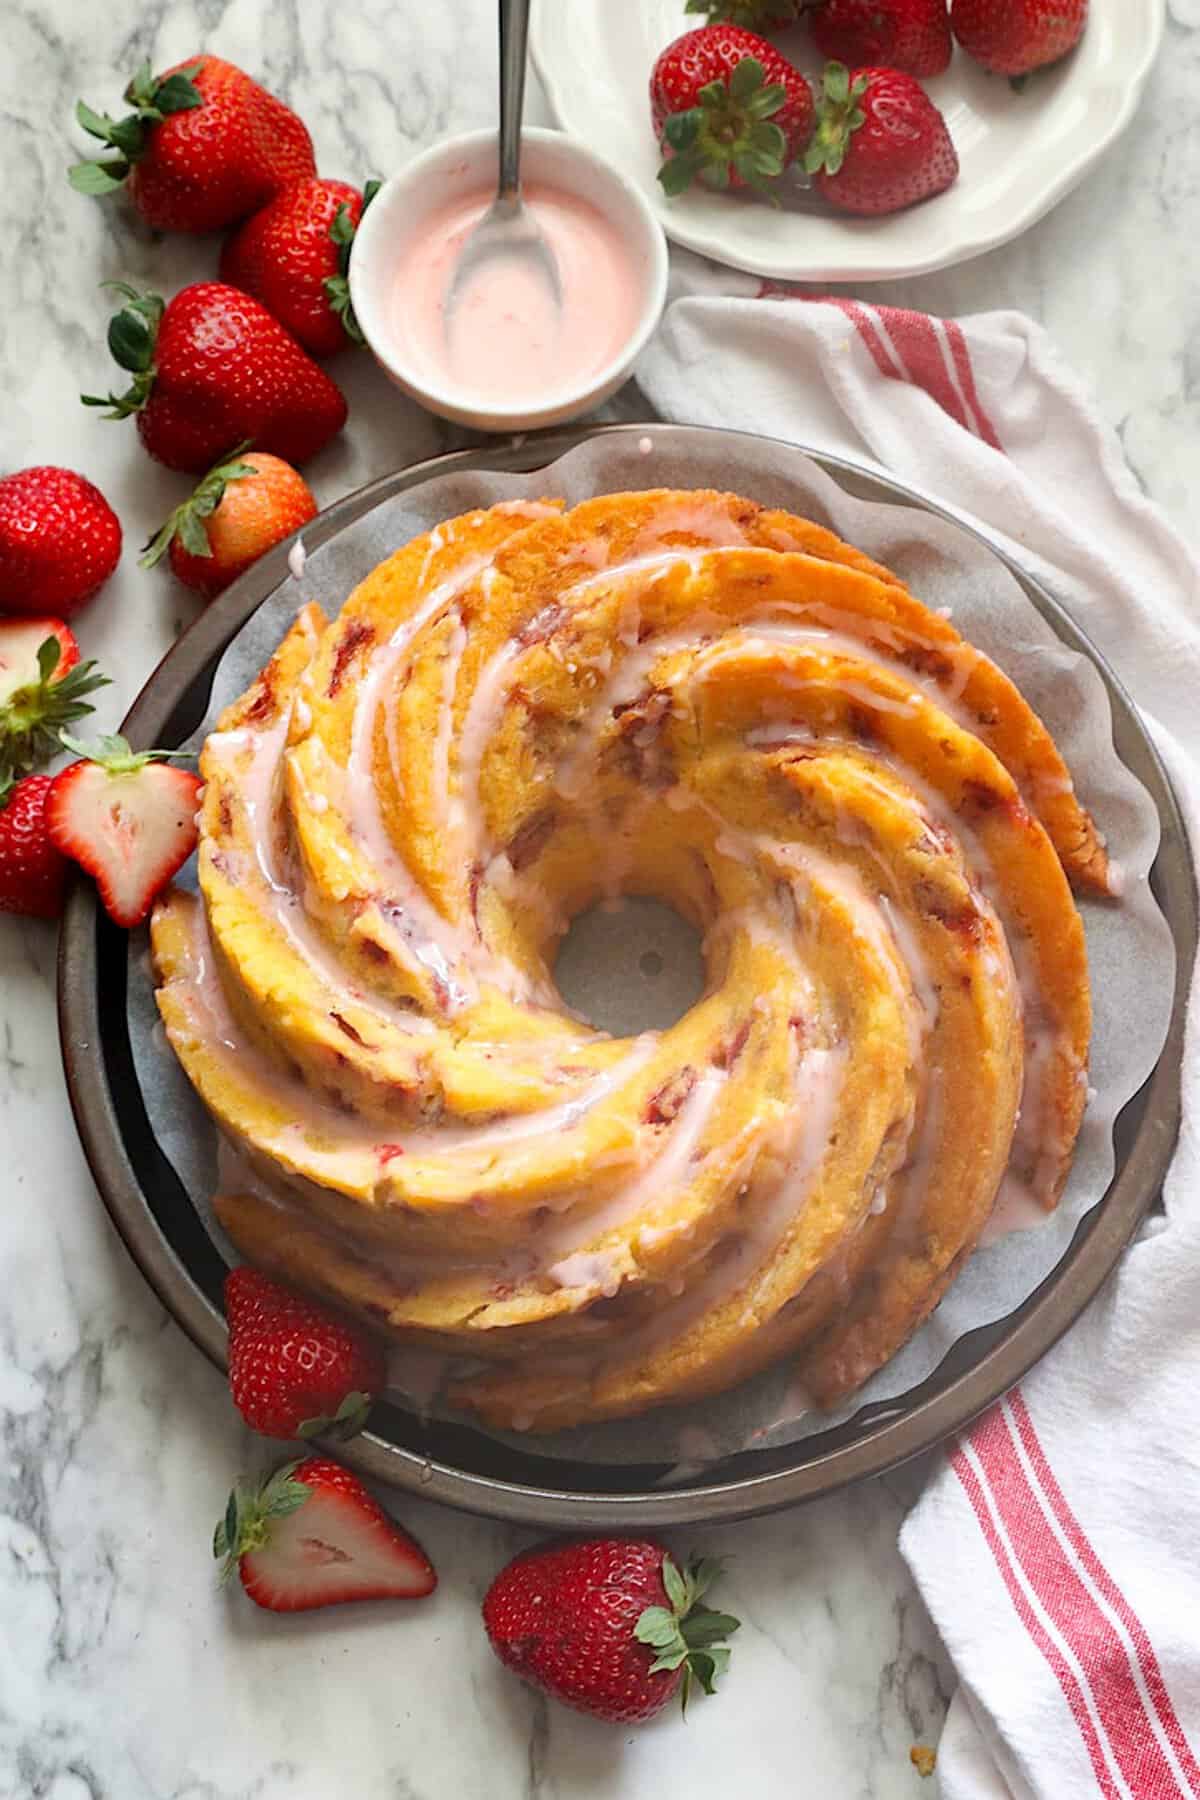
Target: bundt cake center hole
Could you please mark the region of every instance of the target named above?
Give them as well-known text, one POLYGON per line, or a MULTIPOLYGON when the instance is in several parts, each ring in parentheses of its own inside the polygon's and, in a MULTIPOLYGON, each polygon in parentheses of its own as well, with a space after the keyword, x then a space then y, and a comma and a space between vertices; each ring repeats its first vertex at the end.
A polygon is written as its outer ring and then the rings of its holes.
POLYGON ((673 908, 659 900, 641 895, 599 902, 575 917, 561 943, 553 973, 565 1002, 590 1023, 617 1036, 631 1036, 647 1030, 664 1030, 677 1022, 702 997, 706 980, 700 933, 673 908))

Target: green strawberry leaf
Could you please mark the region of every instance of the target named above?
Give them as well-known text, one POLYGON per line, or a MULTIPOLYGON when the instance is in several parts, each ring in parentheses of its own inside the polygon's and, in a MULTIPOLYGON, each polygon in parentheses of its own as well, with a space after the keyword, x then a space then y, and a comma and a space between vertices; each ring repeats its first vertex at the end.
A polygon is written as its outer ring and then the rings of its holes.
POLYGON ((61 737, 62 746, 80 759, 96 763, 112 774, 134 773, 152 761, 193 760, 196 753, 178 750, 156 749, 133 751, 127 740, 119 734, 102 735, 95 744, 90 745, 63 731, 61 737))
POLYGON ((691 1603, 692 1595, 689 1589, 689 1585, 670 1555, 664 1557, 662 1568, 663 1583, 675 1615, 679 1617, 686 1613, 691 1603))
POLYGON ((253 464, 237 460, 249 446, 251 440, 246 440, 203 476, 191 495, 171 512, 166 521, 144 546, 138 565, 144 568, 154 567, 166 553, 173 541, 178 540, 185 552, 197 558, 211 558, 213 554, 210 540, 203 521, 213 515, 221 503, 230 482, 254 476, 257 472, 253 464))
POLYGON ((98 113, 82 100, 78 100, 75 110, 76 120, 87 133, 106 143, 111 142, 111 131, 115 123, 109 115, 98 113))
POLYGON ((203 96, 195 86, 192 77, 199 72, 200 64, 194 64, 188 69, 178 71, 158 84, 154 92, 154 107, 160 114, 167 115, 197 108, 204 104, 203 96))
POLYGON ((236 1487, 231 1491, 228 1501, 224 1521, 224 1533, 226 1549, 230 1549, 237 1543, 239 1534, 239 1500, 238 1491, 236 1487))
POLYGON ((827 65, 824 75, 824 92, 826 97, 836 105, 843 106, 847 103, 850 93, 850 83, 849 72, 845 65, 839 62, 831 62, 827 65))
POLYGON ((348 204, 344 202, 338 206, 328 234, 334 243, 340 247, 352 244, 355 233, 355 226, 351 218, 348 204))
POLYGON ((697 107, 671 115, 665 121, 663 134, 666 143, 673 151, 682 152, 690 148, 696 140, 700 127, 702 116, 701 109, 697 107))
POLYGON ((635 1636, 639 1641, 657 1648, 675 1644, 679 1635, 679 1621, 676 1613, 664 1607, 655 1606, 644 1609, 635 1626, 635 1636))
POLYGON ((133 374, 134 380, 123 395, 100 396, 85 394, 80 398, 87 406, 109 406, 109 418, 122 418, 141 409, 150 395, 156 375, 154 357, 158 328, 166 305, 160 296, 152 293, 142 294, 125 283, 111 281, 102 284, 124 297, 126 303, 110 321, 107 333, 108 346, 118 365, 133 374))
POLYGON ((764 87, 749 100, 746 110, 752 118, 765 119, 780 111, 787 101, 786 89, 780 84, 771 84, 764 87))
POLYGON ((347 1441, 364 1429, 373 1403, 373 1397, 365 1392, 353 1391, 345 1395, 333 1417, 319 1417, 303 1421, 296 1435, 305 1440, 320 1436, 330 1437, 338 1441, 347 1441))
POLYGON ((107 334, 108 347, 118 365, 134 373, 144 373, 151 365, 155 342, 154 335, 143 316, 131 308, 124 308, 111 319, 107 334))
POLYGON ((223 1583, 229 1579, 242 1556, 263 1547, 269 1539, 271 1521, 292 1514, 310 1498, 312 1487, 293 1478, 301 1462, 293 1460, 271 1473, 255 1487, 248 1487, 239 1479, 231 1492, 222 1518, 213 1533, 213 1557, 224 1562, 219 1578, 223 1583))
POLYGON ((61 661, 62 650, 58 638, 51 634, 40 645, 36 654, 40 680, 44 682, 48 682, 61 661))
POLYGON ((865 122, 865 113, 858 104, 870 84, 865 77, 857 77, 851 85, 846 65, 831 61, 826 67, 820 96, 817 105, 817 123, 811 140, 802 160, 804 169, 811 175, 823 172, 831 176, 836 175, 843 166, 853 135, 865 122))
POLYGON ((665 161, 658 171, 658 179, 666 195, 673 198, 682 194, 689 188, 700 169, 699 160, 683 156, 677 156, 665 161))
POLYGON ((725 1572, 726 1562, 724 1558, 716 1557, 700 1558, 692 1564, 691 1576, 695 1593, 699 1599, 708 1589, 725 1572))
POLYGON ((744 103, 749 102, 756 91, 762 88, 766 74, 759 59, 752 56, 742 58, 735 67, 728 80, 728 92, 734 100, 744 103))
POLYGON ((728 162, 704 166, 701 170, 701 179, 709 186, 719 191, 724 191, 729 189, 731 178, 728 162))
POLYGON ((139 106, 152 105, 155 85, 151 63, 145 58, 138 66, 125 88, 123 97, 128 104, 139 106))
MULTIPOLYGON (((340 321, 349 340, 359 346, 366 341, 352 306, 348 279, 352 248, 357 228, 351 217, 348 205, 344 202, 337 209, 329 230, 329 236, 338 248, 338 273, 324 279, 323 287, 331 308, 340 321)), ((373 177, 364 184, 360 220, 383 184, 373 177)))
POLYGON ((0 779, 10 784, 21 776, 45 765, 61 749, 67 726, 89 715, 94 709, 87 697, 109 682, 107 677, 97 671, 94 661, 83 662, 63 675, 58 674, 62 651, 57 637, 49 636, 40 645, 37 652, 38 676, 10 692, 0 707, 0 779))
POLYGON ((129 164, 122 159, 113 158, 106 161, 83 162, 72 165, 68 171, 69 183, 75 191, 90 196, 98 196, 110 193, 122 186, 129 172, 129 164))
POLYGON ((697 1605, 682 1622, 680 1630, 688 1648, 705 1649, 717 1644, 740 1628, 740 1621, 730 1615, 697 1605))

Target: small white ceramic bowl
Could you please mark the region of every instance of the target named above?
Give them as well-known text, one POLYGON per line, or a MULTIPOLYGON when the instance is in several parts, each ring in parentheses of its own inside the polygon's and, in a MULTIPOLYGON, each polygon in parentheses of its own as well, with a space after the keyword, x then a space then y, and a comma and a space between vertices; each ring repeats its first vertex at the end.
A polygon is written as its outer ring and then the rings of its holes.
POLYGON ((557 130, 530 128, 523 133, 522 178, 557 188, 591 203, 618 228, 641 291, 637 323, 625 345, 609 364, 572 387, 562 387, 544 397, 532 393, 521 405, 504 406, 464 388, 432 385, 427 370, 418 368, 388 321, 400 249, 420 232, 427 217, 462 195, 495 184, 497 141, 495 131, 481 131, 451 139, 420 155, 385 183, 361 222, 354 241, 349 276, 352 303, 368 345, 387 374, 403 390, 435 414, 478 429, 502 433, 550 426, 573 418, 600 404, 624 382, 658 323, 667 293, 668 253, 662 228, 640 189, 595 152, 557 130))

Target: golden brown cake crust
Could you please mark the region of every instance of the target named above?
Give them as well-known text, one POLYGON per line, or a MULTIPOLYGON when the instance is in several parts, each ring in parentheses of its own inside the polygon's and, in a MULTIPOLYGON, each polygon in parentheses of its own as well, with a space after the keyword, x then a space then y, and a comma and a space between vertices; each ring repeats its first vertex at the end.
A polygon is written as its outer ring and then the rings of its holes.
POLYGON ((559 504, 520 501, 448 521, 379 565, 331 623, 306 607, 255 685, 225 713, 205 747, 199 896, 174 891, 156 909, 151 935, 165 1028, 195 1087, 254 1175, 224 1187, 216 1210, 244 1256, 354 1312, 394 1340, 447 1354, 450 1398, 498 1425, 550 1430, 713 1394, 787 1356, 820 1404, 834 1404, 888 1359, 928 1314, 976 1243, 1003 1181, 1053 1206, 1065 1181, 1085 1100, 1090 1014, 1084 937, 1069 885, 1107 889, 1105 853, 1052 739, 1006 676, 890 573, 819 526, 730 494, 658 491, 559 504), (669 1030, 615 1041, 566 1010, 552 982, 554 947, 572 916, 611 893, 655 894, 702 929, 709 977, 703 999, 669 1030))

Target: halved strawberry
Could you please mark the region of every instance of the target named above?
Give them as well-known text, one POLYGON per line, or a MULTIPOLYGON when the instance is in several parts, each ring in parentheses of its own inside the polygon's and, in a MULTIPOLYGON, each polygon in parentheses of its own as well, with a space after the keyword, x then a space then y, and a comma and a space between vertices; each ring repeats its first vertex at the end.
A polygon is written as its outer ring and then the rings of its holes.
POLYGON ((353 1474, 328 1458, 315 1457, 282 1466, 255 1489, 236 1484, 213 1538, 213 1555, 223 1562, 222 1579, 227 1581, 236 1567, 247 1594, 260 1606, 280 1613, 308 1610, 349 1601, 378 1598, 415 1598, 429 1594, 436 1587, 437 1575, 420 1545, 390 1517, 353 1474))
POLYGON ((93 711, 85 697, 107 683, 108 678, 96 672, 94 661, 80 664, 78 643, 63 620, 50 617, 0 619, 0 788, 49 760, 59 750, 63 729, 93 711))
POLYGON ((94 877, 107 914, 120 926, 130 928, 145 920, 154 899, 196 847, 199 777, 192 772, 170 767, 162 759, 175 753, 159 750, 133 752, 123 737, 104 737, 93 749, 63 734, 63 743, 82 758, 55 776, 46 807, 47 827, 53 843, 94 877))

